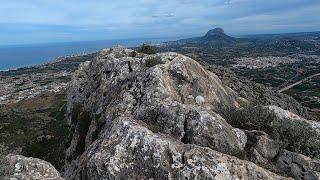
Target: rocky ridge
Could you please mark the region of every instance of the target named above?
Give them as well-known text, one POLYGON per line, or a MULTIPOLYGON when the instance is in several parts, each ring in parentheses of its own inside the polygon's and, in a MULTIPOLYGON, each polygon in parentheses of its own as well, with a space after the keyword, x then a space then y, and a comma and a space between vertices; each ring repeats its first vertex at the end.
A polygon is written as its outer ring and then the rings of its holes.
POLYGON ((120 48, 109 49, 97 60, 89 63, 83 64, 73 77, 68 96, 69 108, 69 119, 74 132, 71 144, 68 150, 65 173, 65 177, 73 179, 91 177, 102 177, 108 179, 129 178, 157 178, 162 179, 171 178, 199 178, 204 177, 219 178, 238 177, 238 176, 258 178, 258 176, 280 178, 280 177, 253 164, 218 152, 217 151, 235 155, 243 151, 246 141, 246 135, 242 130, 232 127, 214 110, 220 103, 237 108, 242 102, 231 89, 223 86, 217 76, 206 70, 199 64, 190 58, 174 53, 166 53, 147 56, 133 53, 132 51, 120 48), (135 57, 128 57, 128 55, 135 55, 135 57), (234 163, 240 165, 234 167, 234 163))
MULTIPOLYGON (((266 143, 259 144, 259 140, 249 145, 247 140, 260 139, 260 135, 252 135, 252 129, 240 126, 231 126, 233 119, 224 119, 219 113, 225 107, 242 110, 248 102, 222 83, 216 75, 204 69, 200 64, 185 56, 174 53, 164 53, 153 55, 143 55, 130 50, 119 47, 103 51, 97 60, 83 64, 75 74, 69 89, 68 101, 69 120, 74 132, 71 144, 68 150, 65 173, 65 177, 70 178, 88 177, 121 178, 182 178, 211 177, 212 179, 221 177, 248 178, 283 178, 250 162, 241 160, 233 156, 240 157, 248 151, 255 150, 267 161, 283 157, 283 153, 278 145, 273 145, 274 140, 266 134, 266 143), (223 170, 219 170, 220 166, 224 166, 223 170), (203 157, 209 157, 205 161, 203 157)), ((292 173, 290 165, 279 169, 279 163, 274 163, 270 166, 254 160, 258 157, 249 157, 248 159, 272 171, 287 177, 295 177, 302 176, 299 172, 310 178, 317 177, 317 169, 307 165, 296 174, 292 173), (304 173, 306 168, 308 173, 304 173)), ((263 107, 267 113, 275 116, 274 122, 290 120, 291 116, 285 117, 277 115, 284 114, 282 110, 274 111, 275 108, 263 107)), ((296 118, 294 122, 307 122, 296 118)), ((313 137, 320 137, 316 132, 313 137)), ((313 128, 313 124, 306 124, 313 128)))
POLYGON ((230 88, 224 85, 214 73, 206 70, 197 62, 185 56, 175 53, 161 53, 153 55, 146 55, 121 47, 103 50, 95 61, 83 63, 74 74, 68 89, 68 119, 72 132, 70 145, 67 151, 65 166, 62 174, 65 179, 225 179, 284 179, 288 178, 303 179, 320 179, 320 162, 316 158, 320 149, 320 123, 306 120, 293 113, 284 110, 276 106, 263 106, 247 107, 251 103, 246 99, 242 98, 230 88), (307 135, 295 138, 300 135, 286 132, 297 132, 297 128, 307 135), (298 141, 302 146, 298 148, 293 148, 298 141), (285 130, 282 134, 276 133, 281 129, 285 130))

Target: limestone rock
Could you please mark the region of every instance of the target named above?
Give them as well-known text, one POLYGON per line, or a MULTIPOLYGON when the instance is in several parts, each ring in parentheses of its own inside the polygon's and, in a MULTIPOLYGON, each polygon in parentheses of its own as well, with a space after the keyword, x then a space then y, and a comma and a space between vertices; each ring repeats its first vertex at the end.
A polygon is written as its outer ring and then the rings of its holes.
POLYGON ((199 64, 190 58, 174 53, 166 53, 147 56, 141 58, 131 57, 123 57, 117 54, 121 58, 114 58, 114 50, 110 50, 111 55, 103 55, 108 59, 100 59, 81 66, 74 76, 69 89, 68 98, 68 108, 70 124, 77 129, 77 126, 89 126, 85 128, 89 136, 83 134, 84 137, 80 137, 79 131, 75 131, 72 146, 68 151, 72 151, 70 155, 76 151, 78 142, 81 138, 85 138, 85 148, 93 141, 91 135, 96 133, 97 129, 101 128, 100 123, 109 126, 113 119, 122 114, 133 117, 146 123, 148 127, 154 131, 168 134, 180 140, 186 136, 186 131, 190 131, 188 126, 196 125, 197 131, 190 141, 199 145, 209 146, 223 152, 237 153, 243 150, 241 143, 236 133, 232 131, 233 127, 226 123, 224 119, 217 115, 214 111, 220 103, 230 106, 237 104, 236 101, 235 93, 221 85, 220 80, 213 74, 207 71, 199 64), (198 104, 195 100, 188 98, 191 94, 194 98, 200 96, 205 100, 198 104), (73 121, 83 117, 74 117, 81 115, 80 111, 86 120, 79 122, 86 124, 82 125, 73 121), (149 67, 145 64, 153 59, 160 64, 149 67), (198 119, 192 122, 191 116, 198 119), (207 125, 214 128, 206 128, 207 125), (95 118, 99 116, 99 120, 95 118))
POLYGON ((273 112, 278 118, 286 120, 289 120, 294 123, 301 123, 305 124, 315 131, 319 136, 320 138, 320 123, 315 121, 307 120, 303 118, 296 114, 286 110, 283 110, 283 109, 276 106, 268 106, 269 110, 273 112))
POLYGON ((73 133, 70 146, 67 151, 66 164, 64 170, 64 176, 68 179, 146 179, 151 178, 160 179, 283 179, 283 178, 250 162, 239 159, 229 155, 237 155, 243 153, 247 140, 246 134, 240 129, 232 127, 216 112, 221 108, 221 104, 230 107, 239 108, 239 96, 229 88, 223 85, 216 75, 206 70, 197 62, 185 56, 175 53, 163 53, 152 55, 137 54, 133 51, 119 47, 106 50, 96 60, 82 64, 74 74, 68 89, 68 120, 73 133))
POLYGON ((283 179, 283 178, 260 167, 252 163, 238 159, 228 155, 220 153, 209 148, 200 147, 195 145, 184 144, 163 134, 154 133, 142 125, 144 123, 125 117, 119 117, 114 122, 112 127, 108 132, 104 132, 99 139, 90 146, 81 156, 78 161, 72 163, 73 168, 66 171, 65 178, 78 179, 84 179, 88 178, 93 179, 147 179, 151 178, 160 179, 283 179))
POLYGON ((276 168, 282 171, 286 171, 290 176, 295 178, 296 179, 308 179, 313 180, 320 179, 320 161, 318 160, 312 159, 303 155, 296 153, 295 153, 288 151, 284 151, 279 157, 276 162, 276 168))
POLYGON ((10 179, 21 179, 43 180, 47 179, 54 180, 62 180, 63 178, 61 177, 59 172, 49 163, 45 161, 38 159, 34 158, 30 158, 19 155, 14 155, 10 154, 6 156, 6 160, 8 164, 13 170, 12 174, 7 178, 10 179))
POLYGON ((246 133, 248 137, 250 142, 248 142, 252 148, 253 148, 264 158, 268 159, 272 159, 278 155, 280 149, 279 144, 270 138, 269 135, 261 131, 256 131, 252 130, 254 131, 246 131, 246 133))

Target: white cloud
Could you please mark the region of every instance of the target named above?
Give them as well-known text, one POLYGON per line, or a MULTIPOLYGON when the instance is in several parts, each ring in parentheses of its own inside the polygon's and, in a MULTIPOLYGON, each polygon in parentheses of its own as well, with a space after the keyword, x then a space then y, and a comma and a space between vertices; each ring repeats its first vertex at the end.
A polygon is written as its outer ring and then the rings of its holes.
MULTIPOLYGON (((226 32, 231 33, 257 33, 266 31, 270 32, 275 31, 295 31, 299 31, 304 28, 307 30, 314 28, 320 30, 320 25, 317 23, 320 18, 320 1, 310 0, 232 0, 141 0, 129 1, 119 0, 115 1, 101 0, 12 0, 0 0, 0 22, 6 29, 10 28, 8 24, 13 24, 12 28, 18 32, 47 31, 47 34, 54 33, 59 29, 59 32, 66 31, 72 31, 71 35, 81 32, 87 32, 87 36, 101 37, 105 39, 109 38, 128 37, 142 35, 155 36, 194 35, 201 35, 207 30, 219 26, 225 28, 226 32)), ((11 33, 2 33, 5 31, 0 29, 0 38, 5 39, 11 33)), ((82 33, 79 37, 85 36, 82 33)))

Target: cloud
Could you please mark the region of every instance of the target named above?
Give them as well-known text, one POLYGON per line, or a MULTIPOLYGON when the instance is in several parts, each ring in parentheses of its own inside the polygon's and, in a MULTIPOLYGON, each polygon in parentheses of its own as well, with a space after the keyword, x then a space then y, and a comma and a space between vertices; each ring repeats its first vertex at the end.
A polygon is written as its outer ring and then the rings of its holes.
POLYGON ((162 15, 152 15, 152 18, 171 18, 175 16, 172 14, 164 14, 162 15))
POLYGON ((226 4, 230 5, 231 4, 243 3, 250 2, 250 0, 226 0, 225 3, 226 4))
POLYGON ((226 32, 233 34, 245 33, 301 31, 316 30, 320 30, 320 25, 317 23, 320 18, 320 2, 313 0, 267 0, 162 0, 109 1, 101 0, 92 0, 88 1, 84 0, 31 0, 27 1, 15 0, 2 2, 0 8, 0 43, 19 43, 19 39, 26 41, 26 37, 30 42, 37 41, 53 41, 57 40, 61 41, 78 40, 126 38, 144 36, 156 37, 173 36, 190 36, 201 35, 207 30, 219 26, 225 28, 226 32), (56 32, 57 36, 64 32, 68 32, 64 39, 58 38, 54 39, 56 32), (9 39, 15 39, 14 42, 9 39), (34 34, 34 38, 30 37, 34 34))

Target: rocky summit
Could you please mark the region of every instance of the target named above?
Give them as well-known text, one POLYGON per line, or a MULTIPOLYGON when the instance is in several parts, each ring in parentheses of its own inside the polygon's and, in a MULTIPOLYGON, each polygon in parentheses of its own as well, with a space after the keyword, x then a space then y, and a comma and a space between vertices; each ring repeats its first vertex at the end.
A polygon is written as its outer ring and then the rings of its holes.
POLYGON ((211 30, 210 30, 200 39, 203 41, 220 41, 218 42, 222 43, 226 42, 231 43, 236 41, 236 38, 234 38, 225 34, 224 30, 221 28, 216 28, 211 30))
POLYGON ((303 118, 288 111, 275 106, 251 106, 248 100, 240 96, 230 88, 224 85, 216 75, 206 69, 193 59, 176 53, 160 53, 152 55, 141 54, 135 51, 121 47, 115 47, 111 49, 104 49, 94 61, 84 62, 74 74, 68 88, 68 107, 67 111, 68 121, 72 133, 63 171, 60 175, 66 179, 292 179, 320 179, 320 163, 317 159, 320 151, 320 124, 303 118))
POLYGON ((225 33, 223 29, 221 28, 217 28, 210 30, 206 33, 205 37, 209 37, 207 38, 214 36, 221 36, 225 35, 225 33))

